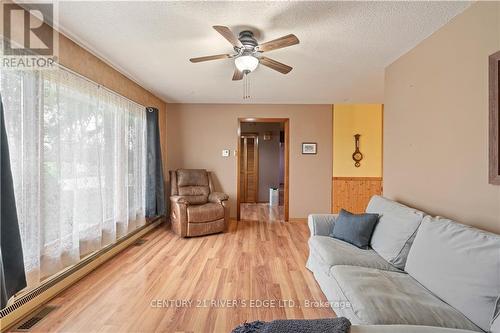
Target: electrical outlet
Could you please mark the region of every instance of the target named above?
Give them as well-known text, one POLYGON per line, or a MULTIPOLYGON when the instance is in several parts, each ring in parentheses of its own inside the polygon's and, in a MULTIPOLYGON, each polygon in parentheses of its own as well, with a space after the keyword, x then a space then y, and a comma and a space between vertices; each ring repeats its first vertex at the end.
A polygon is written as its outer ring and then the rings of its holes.
POLYGON ((222 151, 222 157, 229 157, 230 155, 230 151, 229 149, 225 149, 223 150, 222 151))

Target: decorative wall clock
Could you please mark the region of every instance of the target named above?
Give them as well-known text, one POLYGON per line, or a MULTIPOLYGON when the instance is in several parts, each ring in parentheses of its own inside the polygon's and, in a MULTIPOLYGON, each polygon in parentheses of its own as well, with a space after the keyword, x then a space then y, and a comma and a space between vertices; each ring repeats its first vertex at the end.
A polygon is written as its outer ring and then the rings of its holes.
POLYGON ((355 162, 355 167, 360 167, 360 162, 363 158, 363 154, 360 152, 359 147, 359 139, 361 135, 360 134, 356 134, 355 136, 354 134, 355 142, 355 150, 353 154, 352 153, 352 157, 355 162))

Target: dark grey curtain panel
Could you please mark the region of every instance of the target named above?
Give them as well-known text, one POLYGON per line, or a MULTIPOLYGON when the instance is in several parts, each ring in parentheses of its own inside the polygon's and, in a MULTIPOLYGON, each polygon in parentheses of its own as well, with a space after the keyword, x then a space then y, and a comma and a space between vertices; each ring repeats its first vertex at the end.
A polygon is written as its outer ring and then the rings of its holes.
POLYGON ((0 174, 0 196, 0 263, 0 308, 4 308, 9 298, 19 291, 26 287, 26 279, 24 267, 23 254, 15 200, 12 176, 10 165, 9 152, 4 117, 4 111, 2 101, 0 95, 0 174))
POLYGON ((161 151, 158 113, 159 113, 158 109, 151 107, 146 107, 147 133, 147 149, 146 147, 147 154, 146 169, 147 167, 146 178, 146 216, 149 217, 160 216, 165 214, 165 206, 164 183, 162 160, 161 151))

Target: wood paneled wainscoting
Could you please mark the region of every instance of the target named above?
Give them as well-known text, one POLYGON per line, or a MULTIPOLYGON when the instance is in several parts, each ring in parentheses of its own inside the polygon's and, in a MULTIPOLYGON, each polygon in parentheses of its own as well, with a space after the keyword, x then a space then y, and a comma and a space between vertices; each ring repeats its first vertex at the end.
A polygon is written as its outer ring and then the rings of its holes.
POLYGON ((381 177, 333 177, 332 182, 332 187, 333 191, 332 198, 332 213, 338 213, 342 208, 353 213, 361 213, 365 212, 366 207, 370 199, 373 195, 381 195, 383 191, 383 182, 381 177))

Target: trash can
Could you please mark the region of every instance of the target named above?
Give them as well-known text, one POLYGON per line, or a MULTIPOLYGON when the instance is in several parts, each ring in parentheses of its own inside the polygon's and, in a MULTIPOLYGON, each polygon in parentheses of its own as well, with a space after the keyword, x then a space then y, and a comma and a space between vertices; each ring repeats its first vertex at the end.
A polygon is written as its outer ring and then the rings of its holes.
POLYGON ((271 206, 278 206, 279 204, 279 192, 278 188, 272 188, 272 186, 269 190, 269 202, 271 206))

